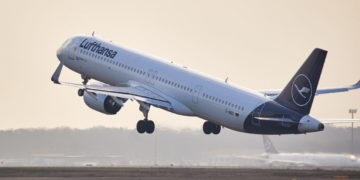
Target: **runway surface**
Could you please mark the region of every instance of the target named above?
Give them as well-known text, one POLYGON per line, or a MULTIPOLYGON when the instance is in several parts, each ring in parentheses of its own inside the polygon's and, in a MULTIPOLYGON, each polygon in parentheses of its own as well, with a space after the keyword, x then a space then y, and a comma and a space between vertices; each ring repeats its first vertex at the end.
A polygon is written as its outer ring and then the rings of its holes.
POLYGON ((260 179, 273 180, 291 180, 312 179, 316 180, 329 179, 360 179, 360 169, 342 170, 323 170, 317 169, 309 170, 287 169, 264 169, 230 168, 177 168, 179 167, 164 168, 124 167, 72 167, 0 167, 0 180, 19 180, 17 179, 33 180, 37 179, 44 180, 46 179, 51 180, 70 179, 91 180, 99 179, 104 180, 113 180, 117 179, 132 180, 204 180, 228 180, 243 179, 256 180, 260 179))

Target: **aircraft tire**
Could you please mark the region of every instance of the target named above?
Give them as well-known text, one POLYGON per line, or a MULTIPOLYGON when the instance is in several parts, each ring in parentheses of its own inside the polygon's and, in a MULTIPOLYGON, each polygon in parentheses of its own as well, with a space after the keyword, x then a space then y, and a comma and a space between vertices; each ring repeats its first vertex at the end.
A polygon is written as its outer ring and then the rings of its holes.
POLYGON ((137 123, 137 129, 138 133, 143 134, 145 132, 146 128, 146 122, 143 120, 139 120, 137 123))
POLYGON ((80 97, 84 95, 84 89, 79 89, 78 92, 78 96, 80 96, 80 97))
POLYGON ((204 122, 203 127, 203 132, 208 135, 209 134, 211 133, 213 128, 212 127, 212 123, 209 122, 209 121, 205 121, 207 122, 204 122))
POLYGON ((152 134, 153 133, 155 129, 155 125, 153 121, 149 120, 144 122, 146 123, 146 131, 148 134, 152 134))
POLYGON ((214 124, 213 130, 213 134, 217 134, 216 135, 220 133, 221 129, 221 126, 220 125, 216 125, 214 124))

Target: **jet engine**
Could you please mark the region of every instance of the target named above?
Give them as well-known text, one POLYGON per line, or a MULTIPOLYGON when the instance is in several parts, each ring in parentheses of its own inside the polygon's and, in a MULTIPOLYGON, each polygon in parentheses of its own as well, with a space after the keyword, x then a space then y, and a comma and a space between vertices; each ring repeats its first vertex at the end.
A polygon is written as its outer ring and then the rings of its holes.
POLYGON ((107 95, 101 94, 97 94, 85 91, 84 94, 84 101, 87 106, 97 111, 105 114, 112 115, 116 114, 122 107, 124 102, 126 102, 126 99, 117 99, 117 101, 114 100, 113 97, 107 95))

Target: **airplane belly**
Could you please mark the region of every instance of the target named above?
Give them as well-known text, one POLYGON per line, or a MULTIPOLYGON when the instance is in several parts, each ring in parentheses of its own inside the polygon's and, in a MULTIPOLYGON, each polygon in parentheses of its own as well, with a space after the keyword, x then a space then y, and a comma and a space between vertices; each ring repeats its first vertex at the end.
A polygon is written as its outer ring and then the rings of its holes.
POLYGON ((193 107, 195 114, 199 117, 212 122, 216 124, 221 125, 230 129, 238 131, 244 132, 244 123, 247 116, 257 107, 256 104, 267 101, 265 99, 261 99, 255 98, 255 99, 248 101, 251 103, 247 103, 243 102, 244 104, 244 108, 240 110, 232 108, 211 102, 211 101, 204 100, 200 101, 198 105, 193 107), (253 102, 258 102, 256 103, 253 102))

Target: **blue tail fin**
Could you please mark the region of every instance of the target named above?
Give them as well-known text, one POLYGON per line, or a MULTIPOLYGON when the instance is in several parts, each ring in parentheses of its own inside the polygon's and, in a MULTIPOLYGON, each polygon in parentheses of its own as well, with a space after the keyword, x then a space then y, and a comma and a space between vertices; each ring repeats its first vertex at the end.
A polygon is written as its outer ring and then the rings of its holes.
POLYGON ((267 154, 278 154, 278 152, 272 143, 268 136, 264 135, 263 136, 263 141, 265 150, 267 154))
POLYGON ((275 100, 277 102, 282 105, 298 112, 305 115, 309 114, 313 101, 317 88, 319 80, 325 60, 327 53, 327 51, 317 48, 313 50, 313 51, 301 67, 296 73, 287 85, 280 94, 275 100))

